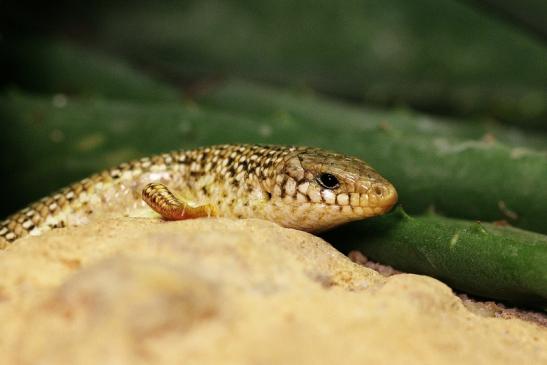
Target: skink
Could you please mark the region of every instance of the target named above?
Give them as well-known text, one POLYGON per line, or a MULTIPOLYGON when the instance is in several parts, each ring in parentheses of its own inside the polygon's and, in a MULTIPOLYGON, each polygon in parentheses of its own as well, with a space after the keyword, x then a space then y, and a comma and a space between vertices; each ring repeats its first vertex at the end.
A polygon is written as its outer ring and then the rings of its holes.
POLYGON ((81 225, 97 218, 147 215, 151 208, 167 219, 181 219, 208 216, 239 218, 260 218, 275 222, 283 226, 311 232, 323 231, 340 224, 385 213, 397 202, 397 193, 393 185, 366 163, 356 158, 315 148, 267 145, 218 145, 186 151, 177 151, 122 164, 73 184, 50 196, 44 198, 9 217, 0 224, 0 244, 5 246, 28 234, 37 235, 54 228, 81 225))

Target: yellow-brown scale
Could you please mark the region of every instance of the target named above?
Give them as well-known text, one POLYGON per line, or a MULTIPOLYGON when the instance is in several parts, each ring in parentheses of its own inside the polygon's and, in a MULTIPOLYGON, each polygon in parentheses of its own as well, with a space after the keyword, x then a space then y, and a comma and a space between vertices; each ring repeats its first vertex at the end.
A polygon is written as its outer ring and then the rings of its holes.
POLYGON ((37 202, 7 218, 0 226, 0 244, 5 245, 29 234, 38 235, 52 228, 81 225, 99 217, 143 216, 149 213, 150 209, 142 199, 141 192, 150 183, 163 184, 177 195, 197 206, 206 205, 213 207, 213 215, 236 218, 260 218, 270 220, 284 226, 309 231, 320 231, 347 222, 385 213, 395 204, 397 197, 395 188, 368 165, 359 159, 315 148, 260 145, 219 145, 187 151, 178 151, 125 163, 87 178, 37 202))

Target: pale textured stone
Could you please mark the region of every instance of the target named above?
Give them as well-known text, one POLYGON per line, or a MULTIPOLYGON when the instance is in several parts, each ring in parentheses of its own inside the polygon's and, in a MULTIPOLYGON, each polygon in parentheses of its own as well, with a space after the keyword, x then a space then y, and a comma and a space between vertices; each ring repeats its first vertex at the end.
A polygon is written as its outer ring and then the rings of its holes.
POLYGON ((384 278, 372 270, 353 263, 320 239, 306 233, 282 228, 270 223, 254 220, 205 219, 170 223, 149 219, 122 219, 105 221, 79 228, 55 230, 40 237, 27 237, 0 254, 0 359, 7 364, 418 364, 534 364, 547 363, 547 328, 518 319, 489 318, 469 312, 447 286, 429 277, 402 274, 384 278))

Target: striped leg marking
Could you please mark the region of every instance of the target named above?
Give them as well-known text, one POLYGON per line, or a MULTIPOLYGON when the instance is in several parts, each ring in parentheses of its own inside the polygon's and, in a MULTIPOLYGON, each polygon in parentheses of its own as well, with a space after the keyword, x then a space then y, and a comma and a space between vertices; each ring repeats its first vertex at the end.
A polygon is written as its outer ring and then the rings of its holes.
POLYGON ((164 184, 158 183, 150 183, 142 190, 142 198, 151 208, 162 216, 165 220, 180 220, 204 217, 216 216, 216 210, 214 206, 208 204, 199 206, 192 206, 189 202, 174 195, 164 184))

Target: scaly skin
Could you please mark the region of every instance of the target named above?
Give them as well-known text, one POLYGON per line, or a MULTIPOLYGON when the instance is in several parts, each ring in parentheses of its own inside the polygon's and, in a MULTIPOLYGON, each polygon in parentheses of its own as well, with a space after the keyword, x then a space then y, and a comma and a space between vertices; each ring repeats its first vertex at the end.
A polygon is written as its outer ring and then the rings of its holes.
POLYGON ((397 201, 397 192, 391 184, 364 162, 358 159, 314 148, 258 145, 219 145, 188 151, 179 151, 133 161, 91 176, 35 203, 7 218, 0 226, 0 241, 5 245, 29 234, 38 235, 53 228, 82 225, 98 217, 145 216, 151 211, 141 197, 142 189, 150 183, 164 184, 173 192, 196 205, 206 205, 212 207, 216 216, 236 218, 261 218, 275 222, 283 226, 313 232, 321 231, 343 223, 382 214, 388 211, 397 201), (338 186, 327 188, 320 180, 325 172, 337 177, 338 186))

